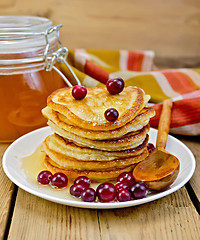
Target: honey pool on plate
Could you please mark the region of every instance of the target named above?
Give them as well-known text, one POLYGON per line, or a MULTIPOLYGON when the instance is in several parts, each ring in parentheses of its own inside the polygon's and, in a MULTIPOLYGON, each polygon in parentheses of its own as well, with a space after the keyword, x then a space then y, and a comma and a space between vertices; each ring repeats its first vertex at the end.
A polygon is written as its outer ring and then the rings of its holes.
MULTIPOLYGON (((82 199, 73 197, 69 192, 69 190, 70 186, 74 183, 69 182, 67 187, 62 189, 56 189, 52 187, 49 185, 42 185, 37 182, 37 177, 40 172, 47 169, 43 162, 43 161, 45 157, 45 153, 43 151, 42 153, 39 146, 36 151, 31 155, 23 158, 21 160, 21 168, 22 170, 25 174, 27 178, 27 181, 34 185, 37 185, 38 188, 42 190, 45 194, 49 194, 52 196, 61 198, 65 198, 69 200, 71 200, 82 201, 80 200, 82 199)), ((92 183, 91 186, 92 188, 96 189, 98 185, 97 183, 92 183)))
POLYGON ((21 159, 21 165, 22 171, 26 174, 27 178, 27 182, 28 181, 35 185, 37 184, 38 186, 38 188, 43 189, 41 190, 45 192, 43 193, 49 194, 55 197, 63 198, 67 198, 73 200, 74 200, 74 197, 71 196, 69 192, 69 186, 63 189, 55 189, 48 185, 40 185, 37 181, 37 176, 39 173, 40 172, 47 169, 44 164, 43 161, 45 154, 42 152, 41 151, 39 146, 36 151, 31 155, 21 159))

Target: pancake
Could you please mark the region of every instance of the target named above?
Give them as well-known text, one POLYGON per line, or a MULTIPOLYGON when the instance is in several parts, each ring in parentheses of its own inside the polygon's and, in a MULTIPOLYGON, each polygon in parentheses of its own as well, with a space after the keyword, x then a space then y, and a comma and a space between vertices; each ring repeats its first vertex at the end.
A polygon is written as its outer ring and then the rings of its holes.
POLYGON ((150 128, 149 123, 150 118, 154 116, 155 112, 152 108, 147 108, 146 105, 151 96, 145 94, 143 90, 136 87, 130 86, 125 88, 121 93, 115 95, 111 95, 106 88, 88 88, 86 97, 81 100, 77 100, 71 95, 72 88, 65 88, 57 90, 50 95, 47 100, 47 106, 42 111, 43 115, 48 119, 48 124, 54 133, 44 140, 41 146, 41 150, 45 153, 44 165, 53 173, 62 172, 66 174, 71 182, 79 176, 87 176, 94 182, 115 181, 122 172, 132 171, 136 164, 144 160, 149 154, 147 147, 148 139, 148 133, 150 128), (110 108, 115 108, 119 114, 118 118, 113 122, 109 122, 104 115, 105 111, 110 108))
POLYGON ((70 121, 69 122, 65 116, 53 110, 49 107, 47 107, 42 110, 43 115, 60 128, 61 128, 71 133, 73 133, 79 136, 90 139, 95 140, 103 140, 108 139, 119 138, 130 132, 137 131, 141 129, 149 123, 150 118, 154 116, 155 112, 152 108, 148 108, 142 109, 140 113, 132 120, 121 127, 113 130, 101 131, 97 131, 85 129, 75 126, 70 121))
POLYGON ((123 168, 139 162, 145 159, 149 154, 149 153, 146 147, 143 150, 141 154, 131 157, 125 157, 122 159, 118 159, 106 161, 82 161, 78 159, 72 158, 66 155, 61 154, 48 148, 48 147, 44 142, 42 145, 42 152, 43 150, 55 164, 54 165, 60 168, 62 168, 68 170, 81 170, 79 171, 87 170, 91 170, 100 171, 104 170, 104 171, 116 169, 121 168, 123 168))
POLYGON ((81 147, 76 145, 72 142, 70 142, 67 140, 56 134, 52 134, 45 139, 44 143, 47 147, 49 149, 56 152, 69 157, 78 159, 82 161, 106 161, 113 160, 121 158, 122 159, 135 156, 140 154, 145 150, 143 149, 147 146, 148 138, 148 134, 147 136, 142 144, 135 148, 129 149, 130 150, 118 151, 110 151, 112 152, 88 148, 90 147, 81 147))
POLYGON ((48 120, 48 124, 54 132, 63 137, 73 142, 77 145, 80 146, 84 146, 97 149, 99 150, 114 151, 118 151, 125 150, 139 146, 145 139, 148 132, 150 128, 149 125, 146 126, 142 129, 138 131, 129 133, 118 139, 98 140, 92 140, 85 138, 79 136, 64 130, 64 129, 60 128, 52 122, 48 120))
POLYGON ((131 172, 134 168, 136 164, 133 164, 129 166, 123 168, 112 170, 103 171, 89 170, 80 171, 78 170, 67 170, 58 166, 55 162, 53 162, 46 154, 44 161, 44 163, 48 170, 52 172, 53 174, 57 172, 61 172, 67 175, 70 181, 72 181, 76 179, 77 177, 82 176, 87 176, 93 182, 99 182, 112 181, 116 181, 118 176, 123 172, 131 172))
POLYGON ((101 130, 106 131, 115 129, 123 126, 127 123, 134 119, 139 113, 146 105, 150 98, 150 96, 145 94, 143 90, 136 87, 130 86, 125 88, 121 93, 115 95, 111 95, 106 88, 88 88, 86 97, 82 100, 78 100, 74 99, 71 93, 72 88, 66 88, 60 89, 52 93, 48 98, 47 102, 47 106, 65 116, 74 125, 84 129, 95 130, 101 130), (105 119, 104 112, 109 108, 115 108, 119 113, 118 119, 114 122, 110 122, 105 119))

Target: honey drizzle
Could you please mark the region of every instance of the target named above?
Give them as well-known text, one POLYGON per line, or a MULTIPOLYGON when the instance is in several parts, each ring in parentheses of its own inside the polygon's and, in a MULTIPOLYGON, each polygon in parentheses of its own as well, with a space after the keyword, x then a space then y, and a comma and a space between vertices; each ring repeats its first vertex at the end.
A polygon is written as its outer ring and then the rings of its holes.
MULTIPOLYGON (((63 189, 56 189, 49 185, 45 186, 46 185, 42 185, 37 182, 37 177, 40 171, 47 170, 47 169, 43 162, 45 155, 45 153, 41 152, 40 148, 39 146, 33 154, 28 156, 21 159, 21 168, 23 172, 24 172, 26 176, 28 181, 41 192, 45 194, 47 194, 53 197, 57 197, 57 198, 70 200, 75 201, 81 201, 81 199, 80 198, 76 198, 71 195, 69 191, 69 187, 73 184, 69 182, 67 187, 63 189)), ((90 185, 92 186, 91 187, 95 189, 97 188, 98 184, 94 183, 90 185)))

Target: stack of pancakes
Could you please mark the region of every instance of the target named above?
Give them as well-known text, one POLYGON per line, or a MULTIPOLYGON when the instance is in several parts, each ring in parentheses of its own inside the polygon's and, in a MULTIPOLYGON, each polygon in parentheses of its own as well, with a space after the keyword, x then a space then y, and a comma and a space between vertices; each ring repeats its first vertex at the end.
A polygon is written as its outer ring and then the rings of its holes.
POLYGON ((66 174, 71 181, 79 176, 88 176, 94 182, 111 181, 116 179, 119 174, 125 171, 130 171, 134 168, 135 164, 145 159, 148 155, 147 145, 148 141, 149 120, 154 114, 154 110, 145 106, 149 100, 150 96, 145 95, 144 91, 139 88, 130 86, 126 88, 120 93, 115 95, 111 95, 106 88, 88 88, 86 97, 81 100, 74 99, 71 93, 72 88, 65 88, 57 90, 48 97, 47 103, 47 107, 42 110, 43 115, 48 119, 48 124, 54 133, 46 138, 42 145, 42 150, 46 155, 44 162, 47 168, 54 173, 57 172, 62 172, 66 174), (118 111, 119 115, 118 119, 114 122, 110 122, 105 119, 104 112, 109 108, 114 108, 118 111))

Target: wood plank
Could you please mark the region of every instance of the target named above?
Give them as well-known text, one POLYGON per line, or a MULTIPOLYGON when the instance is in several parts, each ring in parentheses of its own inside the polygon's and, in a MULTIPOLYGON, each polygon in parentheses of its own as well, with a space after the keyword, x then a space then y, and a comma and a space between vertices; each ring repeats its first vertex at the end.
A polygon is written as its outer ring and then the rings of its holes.
POLYGON ((99 230, 98 221, 97 210, 92 210, 69 207, 64 205, 53 203, 49 201, 39 198, 19 189, 16 201, 16 204, 9 234, 8 239, 26 239, 30 240, 41 239, 55 240, 56 239, 78 240, 82 239, 93 240, 97 240, 101 239, 99 230))
POLYGON ((199 136, 195 137, 193 137, 179 136, 179 139, 191 150, 195 157, 196 161, 196 168, 193 176, 190 181, 190 183, 194 192, 197 197, 199 202, 199 207, 200 205, 200 183, 199 179, 200 167, 200 140, 199 136))
POLYGON ((99 219, 102 239, 107 240, 120 240, 124 239, 129 240, 133 239, 152 240, 167 240, 171 239, 182 240, 193 240, 200 239, 200 218, 198 214, 192 204, 186 190, 184 186, 183 188, 172 194, 166 197, 153 202, 147 204, 126 209, 112 210, 104 210, 99 212, 99 219))
POLYGON ((146 0, 141 1, 133 0, 115 1, 117 0, 101 0, 101 4, 96 0, 56 0, 31 1, 23 0, 10 0, 0 2, 0 15, 14 14, 21 15, 31 15, 44 16, 53 20, 54 24, 63 23, 64 26, 61 34, 64 44, 70 48, 75 48, 79 47, 88 48, 121 49, 151 49, 155 51, 156 55, 156 62, 162 65, 174 67, 190 66, 199 66, 200 60, 199 61, 200 50, 199 46, 200 40, 200 20, 199 16, 200 10, 200 2, 197 0, 176 0, 166 1, 154 0, 150 1, 146 0))
POLYGON ((0 239, 3 239, 9 215, 9 212, 12 199, 12 196, 14 188, 14 184, 8 179, 3 170, 2 165, 2 159, 1 161, 4 152, 9 145, 7 144, 0 144, 0 239))
POLYGON ((20 189, 18 191, 17 199, 8 239, 14 240, 19 239, 53 239, 71 239, 75 240, 84 239, 90 240, 97 239, 112 240, 133 239, 164 240, 173 239, 184 240, 193 239, 195 240, 200 238, 200 218, 188 196, 186 189, 184 187, 177 192, 166 197, 150 203, 134 207, 114 210, 94 210, 75 208, 62 205, 50 202, 31 195, 20 189))

